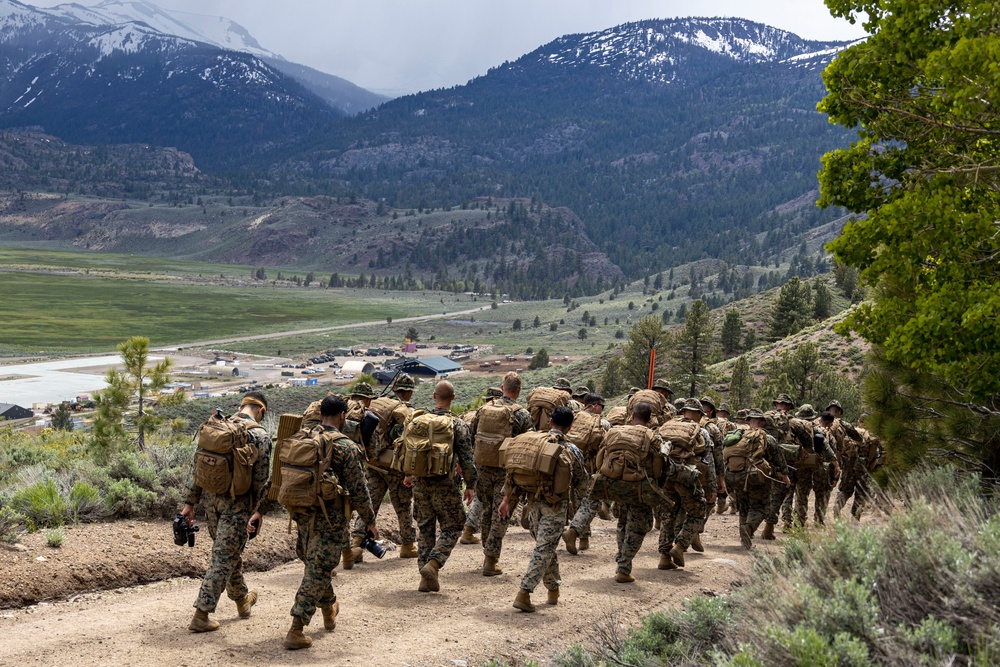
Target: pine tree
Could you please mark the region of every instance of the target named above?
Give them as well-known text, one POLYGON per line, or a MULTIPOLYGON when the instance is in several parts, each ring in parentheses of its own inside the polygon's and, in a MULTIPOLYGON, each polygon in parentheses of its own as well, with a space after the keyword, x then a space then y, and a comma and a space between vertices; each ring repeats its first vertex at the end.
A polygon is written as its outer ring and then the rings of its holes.
POLYGON ((715 328, 710 321, 708 308, 704 301, 698 299, 693 302, 686 318, 684 328, 676 339, 672 357, 675 375, 689 387, 687 396, 696 396, 699 385, 703 385, 715 328))
POLYGON ((733 373, 729 387, 730 404, 736 409, 749 408, 753 393, 753 379, 750 370, 750 366, 746 355, 742 355, 737 359, 733 368, 733 373))
POLYGON ((656 350, 658 359, 665 359, 671 336, 663 327, 659 318, 652 316, 641 319, 638 323, 633 326, 629 334, 629 341, 624 347, 622 361, 622 373, 623 381, 631 385, 645 387, 647 384, 651 351, 656 350))
POLYGON ((741 316, 737 310, 731 309, 726 312, 720 336, 720 341, 724 352, 727 356, 731 356, 737 353, 741 350, 741 341, 743 333, 743 324, 741 316))
POLYGON ((810 320, 812 315, 809 299, 809 290, 807 284, 803 284, 797 276, 793 276, 780 290, 773 307, 771 315, 770 335, 773 339, 777 340, 796 333, 806 326, 810 320))
POLYGON ((832 304, 832 297, 826 285, 818 276, 814 282, 813 317, 818 320, 825 320, 831 316, 832 304))

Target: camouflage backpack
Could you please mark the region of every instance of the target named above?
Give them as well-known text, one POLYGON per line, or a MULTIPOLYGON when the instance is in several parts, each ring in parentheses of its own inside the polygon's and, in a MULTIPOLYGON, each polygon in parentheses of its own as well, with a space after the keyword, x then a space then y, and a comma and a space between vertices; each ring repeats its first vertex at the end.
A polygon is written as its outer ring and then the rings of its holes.
POLYGON ((658 428, 664 420, 662 418, 665 404, 664 399, 659 393, 651 389, 641 389, 631 396, 628 401, 627 408, 628 415, 632 414, 636 405, 641 402, 648 403, 652 409, 652 415, 648 426, 654 430, 658 428))
POLYGON ((248 492, 252 483, 253 467, 259 456, 258 446, 250 437, 250 429, 262 427, 251 419, 224 415, 218 410, 199 427, 194 462, 194 477, 196 485, 206 491, 217 494, 229 494, 233 499, 248 492))
POLYGON ((788 452, 790 456, 786 458, 796 469, 811 470, 818 468, 820 458, 815 449, 816 445, 814 438, 816 430, 811 422, 800 418, 791 418, 789 422, 789 430, 791 434, 792 447, 788 452))
POLYGON ((741 437, 738 443, 725 448, 723 453, 726 469, 731 472, 738 473, 744 472, 753 473, 760 471, 766 476, 770 476, 772 472, 770 464, 766 461, 765 457, 767 450, 767 432, 763 429, 748 429, 742 431, 741 437))
POLYGON ((649 478, 655 481, 659 479, 662 473, 662 459, 658 450, 653 446, 652 433, 647 427, 635 425, 615 426, 605 434, 604 441, 597 455, 596 466, 601 475, 611 480, 638 481, 649 478))
POLYGON ((563 443, 555 439, 547 432, 528 432, 505 440, 500 451, 504 467, 517 486, 535 500, 543 500, 551 505, 568 497, 571 478, 571 454, 563 443))
POLYGON ((551 427, 550 416, 556 407, 567 407, 569 402, 569 395, 564 391, 548 387, 537 387, 529 393, 527 400, 528 409, 533 421, 536 431, 547 432, 551 427))
POLYGON ((572 425, 566 436, 567 439, 578 447, 588 461, 592 460, 603 443, 605 432, 601 424, 601 417, 583 410, 576 414, 572 425))
POLYGON ((396 442, 392 468, 406 475, 417 477, 431 477, 451 475, 455 469, 454 436, 454 416, 450 414, 439 415, 421 410, 416 410, 406 418, 402 435, 396 442))
POLYGON ((391 466, 393 459, 391 432, 395 425, 404 423, 409 411, 405 403, 394 398, 388 397, 380 397, 372 400, 369 410, 379 418, 379 423, 376 431, 377 439, 372 448, 373 456, 369 458, 369 465, 376 468, 386 470, 391 466))
POLYGON ((778 444, 790 442, 789 419, 788 413, 777 410, 770 410, 765 413, 765 431, 774 438, 778 444))
POLYGON ((474 461, 477 466, 501 467, 500 448, 505 439, 513 436, 514 420, 515 414, 521 407, 516 404, 508 404, 500 398, 495 398, 479 408, 476 414, 476 432, 474 442, 474 461))
POLYGON ((337 473, 329 468, 335 448, 334 441, 346 437, 338 431, 328 432, 320 425, 299 431, 278 443, 276 457, 280 465, 278 478, 271 483, 278 487, 276 499, 291 512, 298 510, 319 506, 328 520, 326 509, 328 501, 334 501, 333 506, 343 510, 347 492, 341 485, 337 473))

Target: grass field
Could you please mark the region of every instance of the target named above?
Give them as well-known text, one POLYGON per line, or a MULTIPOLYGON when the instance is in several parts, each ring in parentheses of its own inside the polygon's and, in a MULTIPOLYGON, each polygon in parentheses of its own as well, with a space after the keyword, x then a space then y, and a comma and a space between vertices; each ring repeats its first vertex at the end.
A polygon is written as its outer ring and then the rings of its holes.
POLYGON ((0 355, 52 353, 77 353, 112 350, 117 343, 132 335, 148 336, 154 346, 208 340, 226 337, 379 320, 440 312, 439 297, 414 293, 389 293, 364 290, 276 289, 117 279, 43 273, 0 272, 0 287, 4 295, 0 303, 0 355))

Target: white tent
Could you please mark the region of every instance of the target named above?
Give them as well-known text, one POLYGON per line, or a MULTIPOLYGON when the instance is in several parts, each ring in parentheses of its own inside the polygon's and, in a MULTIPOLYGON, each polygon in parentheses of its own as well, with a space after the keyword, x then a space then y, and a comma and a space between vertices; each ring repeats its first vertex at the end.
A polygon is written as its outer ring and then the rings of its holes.
POLYGON ((356 374, 370 374, 376 369, 373 363, 362 360, 351 360, 345 362, 341 368, 342 372, 356 374))

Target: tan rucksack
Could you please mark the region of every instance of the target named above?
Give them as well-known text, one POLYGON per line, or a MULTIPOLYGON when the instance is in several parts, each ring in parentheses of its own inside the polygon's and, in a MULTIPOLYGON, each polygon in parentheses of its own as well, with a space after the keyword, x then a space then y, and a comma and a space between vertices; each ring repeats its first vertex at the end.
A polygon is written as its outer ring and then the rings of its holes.
POLYGON ((810 470, 818 468, 819 462, 819 456, 815 450, 814 436, 815 430, 814 425, 809 421, 797 418, 793 418, 788 421, 792 440, 793 451, 789 451, 790 457, 785 460, 793 461, 792 465, 797 469, 810 470))
POLYGON ((501 399, 495 398, 479 408, 476 414, 476 432, 474 442, 474 461, 477 466, 501 467, 500 448, 505 439, 513 436, 515 411, 521 409, 519 405, 513 404, 509 405, 501 399))
POLYGON ((624 406, 616 406, 611 409, 606 417, 609 423, 613 426, 625 425, 628 420, 628 409, 624 406))
POLYGON ((627 408, 628 415, 631 416, 636 405, 641 402, 648 403, 652 409, 652 415, 648 426, 655 430, 661 425, 664 408, 664 397, 656 391, 651 389, 641 389, 631 396, 628 401, 627 408))
POLYGON ((576 414, 572 425, 565 438, 576 445, 584 455, 586 460, 590 461, 594 457, 604 441, 605 432, 601 424, 601 417, 583 410, 576 414))
POLYGON ((340 484, 337 474, 329 469, 335 447, 334 440, 347 437, 337 431, 327 432, 321 425, 299 431, 279 442, 276 456, 280 464, 280 481, 278 485, 277 500, 291 512, 316 506, 320 507, 329 522, 326 510, 327 502, 332 501, 334 507, 342 508, 348 493, 340 484))
POLYGON ((625 425, 611 428, 604 436, 604 441, 597 455, 596 466, 601 475, 613 480, 638 481, 648 478, 658 480, 662 473, 662 459, 658 450, 653 446, 652 433, 647 427, 635 425, 625 425))
POLYGON ((536 500, 543 500, 548 503, 553 504, 568 497, 571 478, 571 454, 563 443, 556 441, 549 433, 535 432, 528 432, 506 440, 501 447, 501 457, 506 470, 518 487, 536 500))
POLYGON ((248 492, 252 485, 253 467, 259 456, 258 447, 250 437, 250 428, 263 428, 253 420, 234 416, 225 416, 216 411, 210 418, 199 427, 194 462, 194 476, 196 485, 206 491, 217 494, 229 494, 233 499, 248 492))
POLYGON ((770 464, 765 459, 767 448, 767 432, 763 429, 743 429, 741 438, 737 444, 725 448, 723 454, 726 470, 737 473, 746 471, 751 472, 761 471, 765 476, 770 476, 772 472, 770 464))
POLYGON ((406 404, 397 399, 389 397, 380 397, 372 400, 369 410, 379 418, 379 424, 376 430, 378 441, 374 448, 375 456, 368 461, 370 466, 386 470, 391 466, 393 459, 393 443, 391 439, 391 431, 396 424, 404 424, 408 411, 406 404))
POLYGON ((548 387, 537 387, 529 393, 527 402, 529 411, 537 431, 546 432, 551 429, 551 413, 558 407, 567 407, 570 396, 564 391, 548 387))
POLYGON ((660 426, 657 432, 664 442, 670 445, 670 458, 678 461, 687 463, 694 459, 700 459, 705 452, 706 444, 701 436, 701 425, 693 421, 682 419, 673 419, 660 426))
POLYGON ((406 418, 402 436, 395 442, 395 454, 392 464, 392 468, 406 475, 417 477, 429 477, 451 475, 455 469, 454 436, 454 416, 450 414, 439 415, 421 410, 416 410, 406 418))

